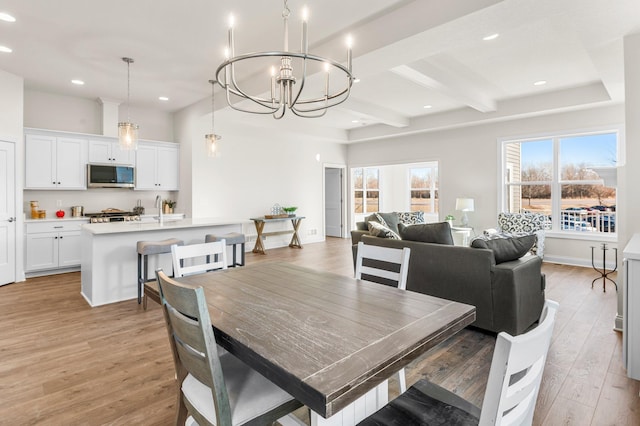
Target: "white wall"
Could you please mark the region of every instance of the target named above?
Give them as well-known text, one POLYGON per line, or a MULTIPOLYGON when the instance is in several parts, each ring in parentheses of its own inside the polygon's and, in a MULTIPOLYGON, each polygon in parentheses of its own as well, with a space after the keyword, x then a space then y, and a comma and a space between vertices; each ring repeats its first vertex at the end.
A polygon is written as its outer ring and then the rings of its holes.
MULTIPOLYGON (((216 217, 233 218, 245 221, 245 233, 255 236, 255 229, 249 218, 269 214, 272 206, 277 203, 283 206, 297 206, 299 215, 306 216, 302 222, 300 235, 303 243, 324 240, 323 205, 323 163, 337 165, 346 164, 346 147, 337 142, 318 137, 310 127, 306 132, 291 131, 286 121, 278 121, 234 111, 222 110, 216 112, 216 133, 222 135, 219 158, 206 157, 204 135, 211 132, 210 103, 208 111, 204 103, 194 105, 176 114, 175 126, 185 157, 181 159, 181 182, 190 181, 191 192, 181 191, 179 201, 190 206, 193 217, 216 217)), ((288 244, 290 236, 277 237, 267 237, 266 248, 288 244)), ((289 229, 291 224, 283 223, 266 225, 271 229, 289 229)))
MULTIPOLYGON (((73 132, 103 135, 102 122, 102 106, 97 99, 93 100, 84 98, 67 96, 27 89, 24 93, 24 127, 28 127, 73 132)), ((155 110, 130 108, 130 114, 131 120, 140 126, 139 135, 141 139, 164 141, 174 141, 172 114, 155 110)), ((119 121, 126 121, 126 105, 119 105, 119 121)))
POLYGON ((23 78, 0 70, 0 140, 11 142, 15 143, 16 173, 16 181, 15 198, 17 222, 15 222, 16 230, 16 281, 24 281, 24 254, 23 235, 22 230, 24 227, 23 217, 19 214, 22 201, 22 193, 21 189, 23 185, 24 168, 23 115, 23 78))
MULTIPOLYGON (((440 177, 440 216, 442 220, 448 213, 455 212, 455 198, 462 196, 475 198, 475 211, 468 213, 470 223, 478 233, 484 229, 496 227, 498 209, 499 139, 549 133, 559 133, 603 126, 618 126, 624 123, 624 106, 618 105, 584 110, 467 127, 378 140, 348 145, 348 161, 350 167, 438 160, 440 177)), ((599 242, 591 240, 573 241, 549 238, 545 252, 545 259, 588 266, 591 260, 590 245, 599 246, 599 242)), ((617 247, 614 242, 609 247, 617 247)))

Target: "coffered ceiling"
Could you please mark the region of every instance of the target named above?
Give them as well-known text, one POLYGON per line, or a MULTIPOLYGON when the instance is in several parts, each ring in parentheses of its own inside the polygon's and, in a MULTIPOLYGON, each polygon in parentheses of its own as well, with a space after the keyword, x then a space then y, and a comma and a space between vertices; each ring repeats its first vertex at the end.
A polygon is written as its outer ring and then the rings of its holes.
MULTIPOLYGON (((353 86, 351 98, 321 119, 311 120, 315 126, 344 130, 346 142, 454 126, 482 120, 497 120, 624 100, 623 36, 640 31, 640 7, 637 0, 432 0, 310 0, 291 0, 291 46, 299 46, 299 13, 305 4, 310 9, 309 30, 310 52, 346 61, 344 38, 348 33, 354 37, 354 72, 361 81, 353 86), (493 34, 500 34, 492 40, 482 39, 493 34)), ((135 0, 88 1, 84 0, 9 0, 0 3, 0 11, 14 15, 16 23, 0 22, 0 44, 14 49, 12 53, 0 53, 0 69, 24 77, 25 88, 92 99, 103 98, 126 101, 126 66, 120 58, 127 55, 136 61, 131 67, 131 106, 174 112, 210 96, 209 80, 222 59, 227 36, 226 23, 229 12, 236 16, 236 51, 241 52, 282 49, 282 0, 135 0), (72 78, 84 80, 84 86, 71 85, 72 78), (164 95, 169 101, 157 100, 164 95)), ((246 80, 268 83, 266 70, 255 70, 246 80)), ((220 95, 217 108, 225 107, 220 95)))

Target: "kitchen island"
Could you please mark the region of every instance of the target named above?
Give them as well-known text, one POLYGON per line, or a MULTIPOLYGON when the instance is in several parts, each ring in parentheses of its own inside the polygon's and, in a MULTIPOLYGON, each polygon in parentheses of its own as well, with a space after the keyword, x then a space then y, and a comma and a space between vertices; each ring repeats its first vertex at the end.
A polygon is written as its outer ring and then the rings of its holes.
MULTIPOLYGON (((231 219, 206 218, 165 221, 161 224, 157 222, 119 222, 86 224, 81 227, 81 294, 92 307, 137 298, 137 255, 136 246, 138 241, 158 241, 170 238, 177 238, 183 240, 185 244, 203 243, 207 234, 224 234, 230 232, 242 232, 243 224, 250 223, 231 219)), ((149 269, 150 276, 159 266, 171 274, 171 254, 149 256, 149 269)))

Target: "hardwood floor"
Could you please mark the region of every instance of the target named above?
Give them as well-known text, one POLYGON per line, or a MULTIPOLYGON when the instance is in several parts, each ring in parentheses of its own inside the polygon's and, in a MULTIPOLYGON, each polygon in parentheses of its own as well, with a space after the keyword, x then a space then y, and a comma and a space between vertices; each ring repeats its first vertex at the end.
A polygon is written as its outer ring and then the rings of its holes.
MULTIPOLYGON (((151 301, 146 312, 134 300, 91 309, 80 294, 80 273, 72 273, 32 279, 0 288, 0 425, 117 425, 126 424, 167 425, 172 423, 175 403, 174 371, 160 306, 151 301)), ((604 294, 600 285, 591 290, 591 280, 596 276, 592 269, 545 264, 543 269, 547 275, 547 297, 560 302, 560 307, 534 420, 535 425, 640 425, 639 382, 628 379, 621 364, 621 335, 612 329, 616 308, 616 293, 610 286, 604 294)), ((408 385, 422 376, 455 391, 478 405, 482 403, 495 337, 473 330, 464 330, 409 365, 407 372, 408 385)), ((279 260, 347 275, 352 275, 350 240, 330 239, 325 243, 309 244, 302 250, 286 248, 269 250, 265 256, 247 253, 247 263, 279 260)))

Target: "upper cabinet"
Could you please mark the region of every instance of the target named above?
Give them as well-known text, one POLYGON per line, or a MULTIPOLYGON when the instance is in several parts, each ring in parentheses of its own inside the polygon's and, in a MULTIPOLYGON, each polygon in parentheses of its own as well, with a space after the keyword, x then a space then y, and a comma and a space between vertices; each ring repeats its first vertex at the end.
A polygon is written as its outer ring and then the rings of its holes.
POLYGON ((135 151, 127 150, 121 150, 118 141, 100 140, 89 140, 89 163, 115 164, 122 165, 127 165, 131 166, 135 165, 135 151))
POLYGON ((87 149, 88 143, 86 139, 32 134, 27 134, 25 140, 25 189, 53 189, 76 190, 86 189, 86 177, 87 149))
POLYGON ((88 163, 135 166, 136 180, 135 190, 154 190, 175 191, 179 190, 179 144, 167 142, 139 141, 137 151, 128 151, 120 150, 117 138, 99 135, 79 134, 49 130, 25 128, 25 189, 68 190, 87 190, 86 172, 88 163))
POLYGON ((139 142, 136 157, 136 190, 161 190, 172 191, 179 190, 179 148, 178 144, 170 143, 155 143, 139 142))

